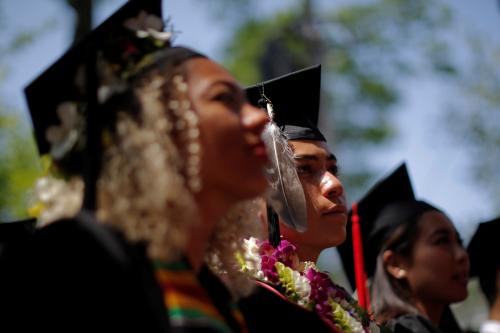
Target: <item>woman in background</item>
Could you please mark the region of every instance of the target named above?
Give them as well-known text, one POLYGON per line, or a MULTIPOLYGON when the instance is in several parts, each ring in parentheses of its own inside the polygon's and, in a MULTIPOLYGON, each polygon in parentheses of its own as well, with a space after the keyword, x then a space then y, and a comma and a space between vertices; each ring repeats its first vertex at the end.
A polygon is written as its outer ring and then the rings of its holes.
POLYGON ((442 321, 449 315, 448 308, 450 304, 464 300, 467 295, 467 286, 469 270, 469 260, 458 233, 450 219, 439 209, 423 201, 415 199, 406 168, 403 164, 389 176, 375 185, 357 205, 360 225, 362 229, 367 277, 372 277, 371 286, 371 306, 375 317, 379 323, 386 325, 396 333, 403 332, 440 332, 440 327, 447 327, 449 333, 452 326, 454 330, 459 330, 458 326, 442 321))

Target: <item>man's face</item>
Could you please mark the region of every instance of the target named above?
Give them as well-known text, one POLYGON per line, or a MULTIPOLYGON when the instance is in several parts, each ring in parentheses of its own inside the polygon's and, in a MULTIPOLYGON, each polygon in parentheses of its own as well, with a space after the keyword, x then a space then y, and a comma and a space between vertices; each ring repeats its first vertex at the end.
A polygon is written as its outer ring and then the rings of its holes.
POLYGON ((322 249, 339 245, 345 240, 347 216, 345 195, 343 185, 337 177, 337 160, 328 148, 325 142, 309 140, 289 140, 290 144, 294 153, 298 174, 303 187, 307 205, 308 227, 307 232, 301 233, 286 227, 282 222, 280 226, 282 235, 288 240, 297 245, 308 246, 322 249))

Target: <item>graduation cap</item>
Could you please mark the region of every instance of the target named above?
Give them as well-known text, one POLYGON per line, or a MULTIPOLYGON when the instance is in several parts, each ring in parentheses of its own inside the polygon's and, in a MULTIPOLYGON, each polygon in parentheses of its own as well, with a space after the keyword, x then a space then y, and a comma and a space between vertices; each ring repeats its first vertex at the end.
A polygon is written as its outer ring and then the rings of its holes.
MULTIPOLYGON (((54 125, 59 125, 65 116, 64 111, 73 112, 68 108, 61 108, 61 103, 70 101, 75 102, 88 103, 97 94, 98 82, 89 82, 96 78, 89 75, 95 76, 96 68, 97 54, 106 50, 107 56, 112 52, 117 53, 111 56, 117 58, 123 55, 123 48, 130 48, 131 56, 134 45, 126 43, 132 39, 134 32, 124 26, 124 22, 128 19, 136 17, 143 11, 161 18, 161 0, 131 0, 81 40, 73 46, 51 66, 25 88, 25 94, 33 122, 36 140, 40 154, 45 154, 51 152, 51 144, 47 137, 47 129, 54 125)), ((95 110, 88 110, 90 114, 95 110)))
POLYGON ((498 237, 500 234, 500 217, 487 222, 480 223, 467 248, 470 260, 470 276, 478 276, 481 288, 490 303, 495 295, 496 287, 497 271, 500 267, 500 258, 498 255, 500 248, 498 244, 498 237))
POLYGON ((321 65, 316 65, 263 82, 247 88, 246 92, 249 102, 255 106, 266 109, 271 119, 263 134, 263 138, 266 144, 271 162, 266 174, 272 189, 267 196, 267 214, 269 242, 276 247, 280 241, 279 219, 278 214, 289 227, 302 232, 307 229, 307 208, 302 186, 299 179, 291 153, 286 153, 290 149, 286 140, 305 140, 326 141, 317 127, 320 104, 321 78, 321 65))
POLYGON ((349 211, 348 219, 354 223, 348 223, 346 241, 337 248, 341 257, 342 263, 350 284, 353 289, 358 288, 358 300, 360 304, 366 308, 368 307, 368 295, 365 289, 360 287, 360 285, 365 285, 366 278, 373 275, 378 251, 374 246, 373 242, 368 243, 368 241, 373 241, 373 237, 394 228, 397 222, 393 225, 384 223, 380 224, 375 223, 381 212, 391 203, 411 200, 415 200, 414 193, 405 163, 403 163, 393 171, 390 175, 376 183, 363 198, 353 205, 353 209, 349 211), (354 266, 358 266, 357 273, 354 266))
POLYGON ((93 210, 95 206, 95 186, 100 171, 103 134, 104 127, 113 131, 116 114, 104 105, 111 102, 120 103, 124 110, 134 110, 134 101, 125 99, 113 98, 129 89, 127 80, 137 74, 138 70, 147 68, 156 58, 150 55, 164 49, 162 56, 174 62, 201 55, 184 47, 169 48, 171 33, 161 31, 163 27, 161 4, 161 0, 130 0, 111 16, 71 48, 42 74, 26 87, 25 92, 35 131, 35 136, 40 154, 50 153, 63 173, 83 175, 85 183, 84 207, 93 210))
POLYGON ((34 232, 36 223, 36 219, 32 218, 27 218, 29 219, 20 220, 9 222, 0 222, 0 244, 4 245, 11 242, 22 239, 26 237, 34 232))
POLYGON ((101 164, 101 131, 110 114, 106 114, 99 108, 98 95, 102 73, 98 73, 98 58, 103 57, 116 66, 125 66, 143 55, 146 50, 140 47, 142 43, 133 43, 132 40, 143 40, 142 46, 146 46, 148 38, 138 37, 140 28, 147 29, 153 15, 158 18, 161 26, 161 0, 131 0, 119 9, 115 13, 73 46, 51 66, 25 88, 25 94, 33 122, 36 140, 40 154, 50 153, 62 171, 68 174, 83 174, 85 183, 84 208, 95 209, 95 187, 101 164), (125 21, 135 19, 135 27, 125 27, 125 21))
POLYGON ((286 135, 289 140, 304 140, 327 141, 317 127, 320 107, 321 79, 321 65, 316 65, 304 69, 269 80, 246 88, 247 97, 250 103, 258 107, 264 107, 263 102, 263 95, 272 103, 275 115, 274 121, 286 135))

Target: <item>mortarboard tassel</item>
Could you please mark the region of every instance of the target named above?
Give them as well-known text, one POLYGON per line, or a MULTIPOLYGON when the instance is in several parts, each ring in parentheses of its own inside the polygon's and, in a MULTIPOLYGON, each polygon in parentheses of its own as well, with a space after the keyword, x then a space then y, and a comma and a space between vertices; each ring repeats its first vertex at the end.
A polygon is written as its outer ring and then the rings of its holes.
POLYGON ((364 265, 364 259, 362 242, 361 227, 359 221, 359 216, 357 210, 357 204, 353 202, 352 209, 352 234, 353 252, 354 262, 355 276, 356 288, 358 296, 358 302, 361 307, 367 310, 371 309, 370 308, 370 304, 369 295, 367 288, 367 276, 364 265))
POLYGON ((267 205, 267 211, 268 233, 268 239, 272 246, 276 248, 280 243, 281 236, 280 234, 279 219, 278 215, 273 209, 271 206, 267 205))

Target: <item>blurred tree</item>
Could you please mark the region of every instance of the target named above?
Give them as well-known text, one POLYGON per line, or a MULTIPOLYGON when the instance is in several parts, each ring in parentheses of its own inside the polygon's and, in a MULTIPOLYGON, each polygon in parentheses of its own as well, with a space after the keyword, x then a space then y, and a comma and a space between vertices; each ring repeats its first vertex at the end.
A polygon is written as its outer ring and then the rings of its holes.
MULTIPOLYGON (((7 103, 0 89, 0 221, 26 217, 29 197, 29 190, 38 176, 40 176, 41 168, 37 150, 32 135, 30 125, 22 122, 19 111, 7 103)), ((35 40, 38 36, 54 26, 54 21, 50 20, 37 27, 29 30, 19 32, 11 38, 4 36, 6 30, 2 29, 0 36, 4 37, 0 46, 0 88, 9 72, 7 64, 9 57, 13 56, 35 40)), ((74 29, 73 42, 79 41, 92 27, 92 11, 95 0, 62 0, 74 10, 76 18, 74 29)), ((0 27, 5 28, 5 21, 0 20, 0 27)))
POLYGON ((225 60, 228 67, 243 84, 250 84, 318 63, 323 65, 322 115, 320 125, 334 144, 341 158, 342 176, 352 199, 357 197, 358 190, 370 180, 373 169, 370 159, 379 147, 395 137, 393 114, 402 93, 402 80, 406 77, 424 72, 447 76, 455 74, 444 35, 451 19, 450 12, 444 5, 435 1, 378 0, 342 6, 327 6, 313 0, 295 1, 293 6, 271 16, 256 10, 255 2, 244 0, 233 1, 219 0, 213 8, 218 12, 223 6, 227 12, 222 17, 229 17, 228 25, 233 27, 234 33, 228 43, 225 60))
MULTIPOLYGON (((37 152, 29 123, 25 123, 20 111, 8 103, 7 97, 3 94, 1 89, 10 69, 8 65, 8 60, 34 41, 37 37, 51 29, 54 25, 54 20, 49 20, 41 23, 36 27, 16 32, 13 36, 9 35, 5 20, 0 20, 0 75, 0 222, 26 217, 27 213, 29 190, 33 185, 41 170, 37 152)), ((5 13, 0 6, 0 18, 5 13)))
POLYGON ((41 171, 36 148, 30 130, 21 124, 18 117, 5 115, 12 112, 9 111, 5 112, 6 108, 0 105, 0 145, 1 149, 0 158, 0 221, 22 218, 27 216, 27 210, 29 195, 29 189, 33 186, 35 179, 39 176, 41 171))
POLYGON ((494 46, 482 39, 475 38, 470 40, 469 50, 472 54, 466 66, 462 69, 455 96, 462 97, 450 102, 449 111, 444 122, 450 128, 460 144, 468 148, 471 171, 471 180, 478 182, 485 192, 490 195, 493 210, 500 215, 500 176, 499 172, 500 158, 500 46, 494 46))
MULTIPOLYGON (((38 160, 38 156, 32 135, 28 125, 21 123, 20 113, 13 107, 7 103, 3 95, 0 93, 0 222, 6 220, 11 220, 27 216, 28 195, 28 191, 33 185, 34 181, 39 174, 40 168, 38 160)), ((4 68, 4 73, 8 72, 4 63, 4 57, 16 51, 31 41, 31 37, 27 34, 22 33, 15 38, 8 48, 5 48, 0 51, 0 68, 4 68)), ((3 76, 0 80, 0 89, 2 84, 3 76)))

